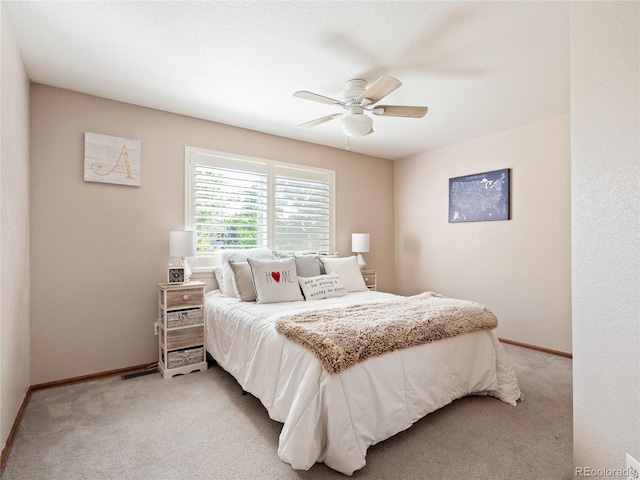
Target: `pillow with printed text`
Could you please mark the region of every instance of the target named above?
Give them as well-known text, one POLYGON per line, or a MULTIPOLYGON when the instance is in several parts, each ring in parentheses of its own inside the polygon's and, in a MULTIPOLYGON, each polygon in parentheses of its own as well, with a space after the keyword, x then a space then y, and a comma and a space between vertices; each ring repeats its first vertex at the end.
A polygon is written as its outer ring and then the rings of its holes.
POLYGON ((318 300, 326 298, 337 297, 346 295, 348 292, 338 274, 333 274, 321 275, 313 277, 299 277, 298 280, 306 300, 318 300))

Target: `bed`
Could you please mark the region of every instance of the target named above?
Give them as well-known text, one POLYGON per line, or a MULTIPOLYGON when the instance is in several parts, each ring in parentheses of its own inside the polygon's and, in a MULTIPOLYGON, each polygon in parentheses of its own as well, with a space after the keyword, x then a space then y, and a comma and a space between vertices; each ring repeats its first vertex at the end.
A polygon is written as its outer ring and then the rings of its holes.
POLYGON ((206 349, 221 367, 233 375, 242 388, 259 399, 272 419, 283 423, 278 450, 279 457, 296 469, 307 470, 318 461, 348 476, 365 466, 368 447, 401 432, 426 415, 466 395, 489 395, 515 406, 521 395, 516 378, 504 351, 492 329, 483 329, 381 354, 375 354, 339 372, 330 374, 312 351, 275 330, 278 322, 319 311, 327 312, 403 301, 403 297, 365 289, 346 292, 338 296, 311 301, 303 299, 274 302, 246 301, 234 296, 224 296, 219 289, 206 293, 205 312, 206 349))

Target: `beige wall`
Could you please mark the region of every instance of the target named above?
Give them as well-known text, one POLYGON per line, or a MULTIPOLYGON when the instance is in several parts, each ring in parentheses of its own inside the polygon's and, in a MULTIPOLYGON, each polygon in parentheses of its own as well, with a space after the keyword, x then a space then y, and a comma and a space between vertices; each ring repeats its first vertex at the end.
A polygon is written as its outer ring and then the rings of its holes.
POLYGON ((574 399, 574 462, 576 467, 624 469, 626 452, 640 461, 640 279, 640 2, 571 2, 571 129, 573 224, 572 228, 573 278, 574 399))
POLYGON ((32 311, 32 384, 67 378, 156 361, 157 347, 152 327, 156 317, 156 283, 164 281, 168 260, 168 231, 183 228, 184 196, 184 149, 185 145, 332 169, 336 170, 337 229, 337 249, 343 255, 349 255, 351 232, 362 231, 371 232, 371 251, 367 256, 368 266, 380 270, 380 289, 393 290, 393 165, 391 161, 291 140, 41 85, 33 84, 31 93, 32 311), (133 187, 83 182, 84 135, 86 131, 142 140, 141 187, 133 187))
POLYGON ((564 352, 571 352, 570 182, 569 115, 558 117, 428 152, 395 162, 396 287, 400 294, 413 294, 426 290, 436 291, 449 296, 474 300, 489 306, 499 318, 498 335, 508 339, 564 352), (505 168, 511 168, 511 221, 448 224, 448 184, 450 178, 505 168))
POLYGON ((29 354, 29 223, 29 84, 4 6, 0 3, 1 39, 1 79, 0 104, 1 116, 0 163, 0 361, 0 446, 4 448, 17 414, 28 390, 30 369, 29 354))

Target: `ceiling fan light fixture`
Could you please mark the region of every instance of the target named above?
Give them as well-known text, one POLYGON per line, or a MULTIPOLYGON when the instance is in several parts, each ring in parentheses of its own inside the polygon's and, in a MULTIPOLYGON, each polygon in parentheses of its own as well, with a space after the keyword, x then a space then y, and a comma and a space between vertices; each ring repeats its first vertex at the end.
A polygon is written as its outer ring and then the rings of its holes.
POLYGON ((373 120, 364 114, 351 114, 343 117, 340 122, 341 128, 344 134, 350 137, 359 137, 364 136, 370 133, 373 125, 373 120))

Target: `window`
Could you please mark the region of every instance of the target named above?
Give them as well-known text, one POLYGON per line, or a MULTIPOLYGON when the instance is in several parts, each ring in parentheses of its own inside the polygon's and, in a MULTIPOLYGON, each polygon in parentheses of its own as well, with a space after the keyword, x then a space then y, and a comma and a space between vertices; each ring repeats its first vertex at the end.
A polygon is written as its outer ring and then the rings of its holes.
POLYGON ((326 252, 334 250, 334 209, 333 205, 335 176, 334 171, 222 153, 187 147, 185 153, 185 193, 185 228, 197 231, 197 258, 213 257, 220 250, 265 247, 283 251, 317 251, 326 252))

